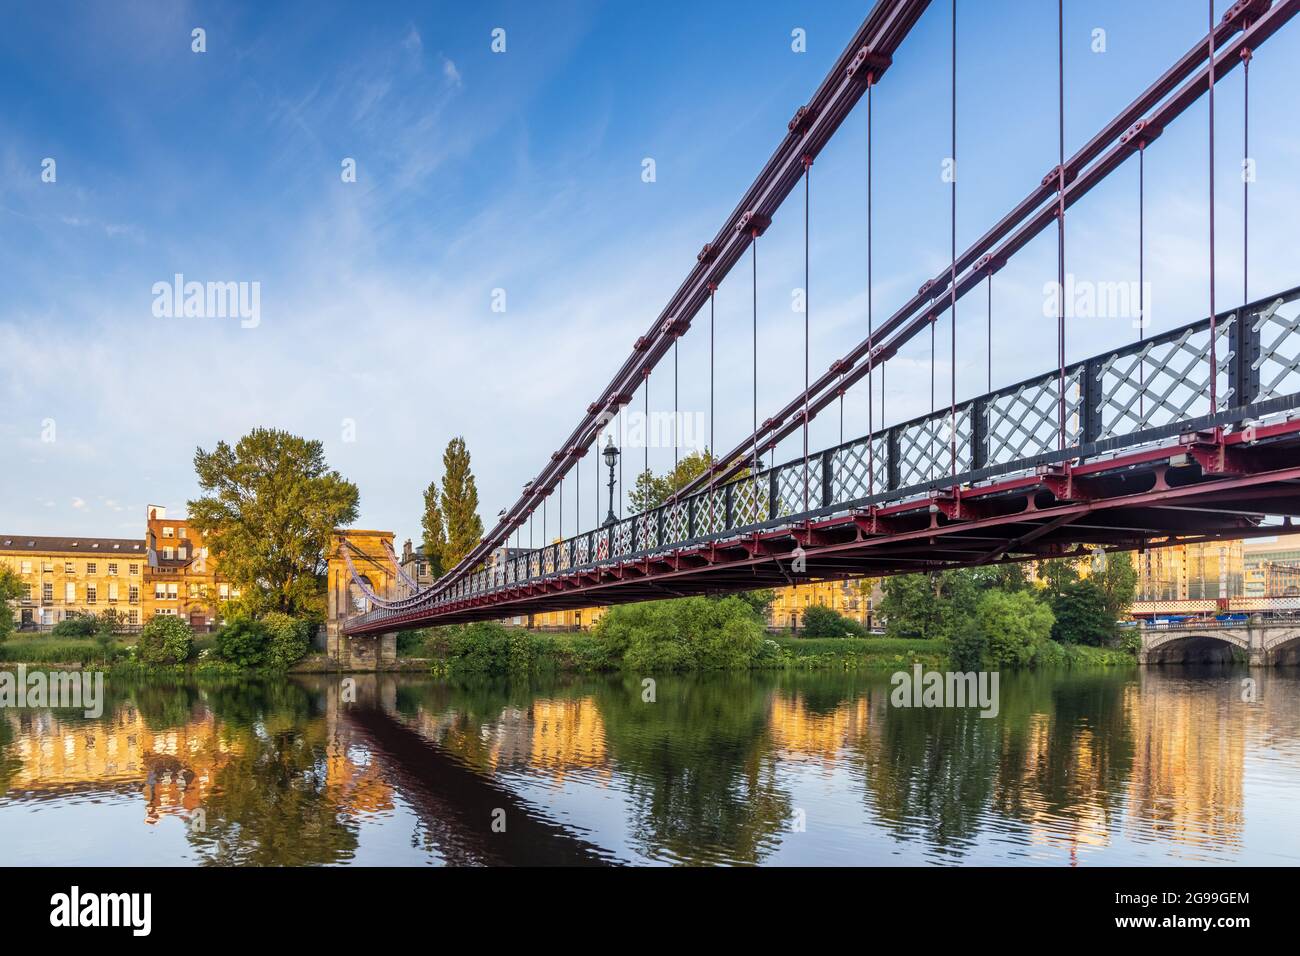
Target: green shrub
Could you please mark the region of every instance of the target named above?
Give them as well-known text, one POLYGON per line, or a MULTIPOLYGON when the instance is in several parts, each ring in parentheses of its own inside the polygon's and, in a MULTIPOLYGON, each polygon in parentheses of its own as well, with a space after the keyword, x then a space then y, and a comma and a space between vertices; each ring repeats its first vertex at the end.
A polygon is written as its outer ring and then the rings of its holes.
POLYGON ((188 624, 177 617, 166 615, 155 615, 143 626, 136 648, 140 660, 148 664, 176 664, 185 662, 189 658, 193 644, 193 634, 188 624))
POLYGON ((245 668, 259 667, 266 660, 270 634, 260 621, 245 617, 239 617, 229 622, 218 634, 216 640, 216 654, 222 661, 245 668))
POLYGON ((1052 601, 1052 609, 1055 619, 1052 637, 1061 643, 1094 646, 1103 646, 1109 642, 1116 630, 1114 612, 1108 610, 1106 596, 1103 590, 1089 578, 1066 583, 1052 601))
POLYGON ((263 617, 260 622, 266 633, 265 662, 269 667, 279 670, 286 670, 307 655, 310 648, 310 627, 309 622, 281 612, 270 612, 263 617))
POLYGON ((980 670, 989 648, 989 638, 976 619, 968 618, 958 625, 951 640, 950 660, 954 668, 961 671, 973 671, 980 670))
POLYGON ((86 638, 94 636, 98 630, 98 621, 93 615, 68 615, 62 620, 55 624, 50 633, 52 637, 61 638, 86 638))
POLYGON ((836 638, 865 636, 867 630, 856 622, 830 608, 819 605, 811 605, 804 610, 802 633, 807 638, 836 638))
POLYGON ((621 661, 623 667, 642 672, 668 672, 689 669, 739 669, 749 667, 762 650, 763 628, 751 605, 737 596, 721 599, 689 598, 615 607, 603 617, 595 629, 595 636, 605 643, 610 660, 621 661))
POLYGON ((448 667, 454 673, 465 675, 472 674, 523 674, 553 666, 556 653, 556 641, 549 636, 531 633, 517 628, 508 628, 496 622, 477 622, 449 629, 448 667))
POLYGON ((1039 654, 1047 652, 1045 645, 1049 642, 1054 618, 1051 610, 1028 591, 1007 592, 994 590, 986 592, 980 600, 976 610, 976 623, 988 642, 988 659, 992 665, 1031 666, 1039 654))

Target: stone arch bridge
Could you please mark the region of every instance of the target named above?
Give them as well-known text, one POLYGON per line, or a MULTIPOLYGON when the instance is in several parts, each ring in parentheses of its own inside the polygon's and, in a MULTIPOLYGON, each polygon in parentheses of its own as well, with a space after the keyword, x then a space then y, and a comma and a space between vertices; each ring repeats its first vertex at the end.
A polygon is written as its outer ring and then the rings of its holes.
POLYGON ((1251 666, 1300 664, 1300 617, 1272 619, 1257 614, 1242 622, 1184 623, 1143 627, 1139 659, 1142 664, 1223 662, 1245 655, 1251 666))

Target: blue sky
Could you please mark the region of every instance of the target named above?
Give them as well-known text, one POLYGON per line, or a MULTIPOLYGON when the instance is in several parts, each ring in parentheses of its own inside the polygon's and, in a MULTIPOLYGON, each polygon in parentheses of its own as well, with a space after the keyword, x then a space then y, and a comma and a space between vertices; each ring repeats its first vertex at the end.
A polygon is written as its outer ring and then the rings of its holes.
MULTIPOLYGON (((361 524, 417 537, 422 487, 437 474, 445 441, 461 433, 470 445, 487 525, 571 430, 710 239, 866 13, 867 3, 460 4, 3 3, 0 85, 10 93, 0 114, 0 529, 17 533, 140 534, 146 502, 181 510, 195 492, 192 453, 264 424, 324 440, 330 462, 361 487, 361 524), (152 286, 179 273, 198 281, 260 282, 261 321, 154 317, 152 286), (341 182, 340 163, 356 159, 357 183, 341 182), (807 31, 807 53, 791 51, 792 29, 807 31), (206 30, 207 52, 191 52, 193 28, 206 30), (56 159, 57 182, 40 180, 45 157, 56 159), (492 312, 492 289, 506 289, 506 312, 492 312), (489 49, 496 27, 506 30, 506 53, 489 49), (645 157, 656 160, 656 182, 641 179, 645 157)), ((1055 5, 1041 0, 959 0, 958 243, 964 246, 1023 196, 1056 162, 1055 5)), ((948 193, 938 168, 949 152, 949 3, 935 0, 875 92, 875 311, 883 318, 948 261, 948 193)), ((1204 34, 1207 7, 1195 0, 1073 2, 1067 2, 1067 151, 1072 151, 1204 34), (1096 27, 1106 30, 1106 52, 1090 50, 1096 27)), ((865 335, 865 110, 861 104, 813 167, 811 314, 813 375, 865 335)), ((1202 100, 1147 152, 1147 270, 1156 330, 1187 322, 1206 312, 1206 108, 1202 100)), ((1293 226, 1300 152, 1288 69, 1300 56, 1300 26, 1292 23, 1260 50, 1252 66, 1251 297, 1295 285, 1293 226)), ((802 192, 795 192, 759 245, 760 420, 802 386, 802 317, 791 312, 791 290, 803 285, 802 192)), ((1054 366, 1056 321, 1042 318, 1042 284, 1055 276, 1055 235, 1041 237, 995 280, 994 384, 1054 366)), ((1136 165, 1129 163, 1070 213, 1068 268, 1081 279, 1136 280, 1136 165)), ((751 415, 748 262, 718 292, 717 437, 728 448, 745 435, 751 415)), ((1218 87, 1219 304, 1241 300, 1241 73, 1237 70, 1218 87)), ((891 365, 890 420, 929 410, 929 340, 913 345, 891 365)), ((977 296, 958 308, 958 397, 984 391, 984 305, 977 296)), ((707 321, 680 343, 681 409, 707 410, 707 321)), ((1131 322, 1112 318, 1072 325, 1068 352, 1075 359, 1131 339, 1131 322)), ((866 432, 865 393, 846 399, 846 436, 866 432)), ((651 408, 671 408, 671 364, 651 379, 651 408)), ((814 448, 838 440, 836 415, 813 423, 814 448)), ((589 457, 583 478, 583 518, 595 511, 589 457)), ((671 464, 671 449, 651 450, 652 468, 671 464)), ((563 530, 574 532, 571 483, 563 530)), ((946 384, 950 366, 941 348, 938 379, 946 384)))

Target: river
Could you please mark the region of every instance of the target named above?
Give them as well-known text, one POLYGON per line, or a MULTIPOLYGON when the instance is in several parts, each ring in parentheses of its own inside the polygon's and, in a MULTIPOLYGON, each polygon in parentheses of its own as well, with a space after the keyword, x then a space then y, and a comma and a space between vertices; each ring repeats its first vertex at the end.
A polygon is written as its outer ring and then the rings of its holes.
POLYGON ((108 678, 102 716, 44 709, 0 709, 0 848, 8 865, 405 865, 570 863, 830 865, 1000 864, 1077 865, 1226 863, 1276 865, 1300 863, 1300 830, 1292 819, 1300 782, 1300 673, 1292 670, 1149 668, 1003 674, 996 718, 971 709, 895 707, 888 673, 790 672, 658 678, 652 693, 630 676, 468 684, 397 675, 176 683, 108 678))

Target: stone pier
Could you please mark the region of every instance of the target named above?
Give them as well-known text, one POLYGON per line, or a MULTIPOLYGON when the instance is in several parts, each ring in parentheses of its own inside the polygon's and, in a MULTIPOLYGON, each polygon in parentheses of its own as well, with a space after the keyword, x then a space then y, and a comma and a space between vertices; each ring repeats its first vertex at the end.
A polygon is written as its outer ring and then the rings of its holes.
POLYGON ((350 637, 343 630, 347 619, 371 609, 364 589, 354 583, 343 553, 344 538, 353 546, 349 552, 352 563, 369 588, 380 596, 394 595, 398 581, 395 570, 384 546, 393 544, 394 533, 385 531, 345 529, 334 532, 328 552, 328 584, 326 638, 326 655, 340 670, 371 671, 383 669, 396 663, 396 633, 350 637))

